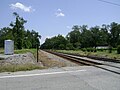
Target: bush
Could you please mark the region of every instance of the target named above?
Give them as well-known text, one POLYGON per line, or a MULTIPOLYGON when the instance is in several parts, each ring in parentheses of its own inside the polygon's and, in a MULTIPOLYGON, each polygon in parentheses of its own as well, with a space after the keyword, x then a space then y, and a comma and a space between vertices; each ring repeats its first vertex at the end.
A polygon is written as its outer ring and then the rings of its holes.
POLYGON ((102 49, 96 49, 99 51, 103 52, 105 50, 101 48, 102 49))
POLYGON ((87 48, 87 52, 90 52, 92 50, 89 48, 87 48))
POLYGON ((118 45, 117 49, 117 53, 120 54, 120 45, 118 45))
POLYGON ((86 48, 87 52, 94 52, 98 51, 94 48, 87 48, 87 50, 86 48))
POLYGON ((65 45, 64 44, 60 44, 59 47, 60 50, 64 50, 65 49, 65 45))
POLYGON ((66 50, 74 50, 73 44, 69 43, 66 45, 66 50))
POLYGON ((112 53, 112 46, 109 46, 109 53, 112 53))
POLYGON ((92 51, 97 52, 97 49, 95 48, 92 49, 94 50, 92 51))
POLYGON ((84 52, 86 51, 86 48, 84 48, 80 49, 84 52))

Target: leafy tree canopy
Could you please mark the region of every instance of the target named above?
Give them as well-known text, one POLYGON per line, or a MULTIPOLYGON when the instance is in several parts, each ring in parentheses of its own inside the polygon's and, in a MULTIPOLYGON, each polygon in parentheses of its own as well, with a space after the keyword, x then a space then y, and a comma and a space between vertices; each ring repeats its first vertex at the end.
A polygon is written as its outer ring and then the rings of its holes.
POLYGON ((28 30, 25 30, 24 24, 28 22, 25 20, 23 19, 25 18, 18 16, 20 15, 15 12, 13 14, 15 17, 15 22, 12 22, 10 23, 10 27, 3 27, 0 31, 0 47, 4 47, 4 40, 5 40, 9 39, 14 40, 15 48, 15 49, 30 48, 36 48, 37 43, 39 45, 40 45, 40 41, 38 40, 42 37, 38 34, 39 33, 33 30, 32 31, 28 30))

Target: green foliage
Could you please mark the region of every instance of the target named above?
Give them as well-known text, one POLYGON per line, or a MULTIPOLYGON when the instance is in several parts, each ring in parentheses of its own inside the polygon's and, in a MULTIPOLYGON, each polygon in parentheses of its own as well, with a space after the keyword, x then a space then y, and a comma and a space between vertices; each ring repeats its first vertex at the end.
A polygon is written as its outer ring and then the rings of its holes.
POLYGON ((15 18, 15 22, 11 22, 10 25, 12 27, 5 27, 0 30, 0 48, 3 48, 4 46, 4 40, 11 39, 9 40, 14 40, 14 42, 15 46, 14 44, 15 49, 21 49, 25 48, 27 49, 32 48, 36 48, 37 43, 39 47, 40 45, 40 41, 38 40, 42 37, 37 33, 39 32, 35 32, 33 29, 32 31, 28 30, 26 31, 24 27, 24 25, 27 21, 25 20, 21 17, 15 12, 12 14, 14 14, 16 19, 15 18))
POLYGON ((104 49, 96 49, 99 51, 104 51, 104 49))
POLYGON ((109 46, 108 50, 109 48, 109 53, 112 53, 112 46, 109 46))
POLYGON ((91 46, 93 46, 92 39, 93 41, 92 36, 92 34, 90 30, 87 30, 87 28, 85 29, 86 28, 82 29, 80 30, 82 30, 81 35, 81 39, 80 44, 81 42, 81 48, 93 47, 91 46))
POLYGON ((71 42, 75 48, 80 48, 80 30, 79 32, 80 28, 80 27, 76 25, 74 27, 73 25, 73 29, 72 27, 73 31, 69 32, 66 37, 70 44, 71 42))
MULTIPOLYGON (((67 38, 61 39, 57 37, 59 36, 55 37, 57 36, 47 39, 46 39, 45 43, 43 43, 41 48, 44 49, 64 49, 62 48, 69 50, 73 50, 73 49, 75 50, 83 48, 88 48, 85 50, 83 49, 84 51, 95 52, 97 51, 96 47, 99 46, 110 46, 114 48, 116 48, 120 43, 120 24, 114 22, 109 25, 107 25, 103 24, 102 27, 98 26, 92 27, 88 29, 87 26, 87 25, 80 26, 76 25, 72 27, 72 31, 67 34, 66 37, 67 38), (62 41, 64 40, 65 42, 62 41)), ((109 52, 112 52, 112 50, 113 49, 109 48, 109 52)), ((101 51, 103 51, 102 48, 101 51)))
POLYGON ((82 48, 80 49, 84 52, 87 51, 86 48, 82 48))
POLYGON ((0 48, 0 54, 3 54, 4 53, 4 49, 2 48, 0 48))
POLYGON ((86 48, 87 52, 95 52, 98 51, 94 48, 86 48))
POLYGON ((44 44, 41 45, 41 49, 65 49, 67 42, 67 41, 62 35, 58 35, 58 36, 53 37, 49 39, 48 38, 46 39, 44 44))
POLYGON ((74 50, 74 48, 72 44, 70 43, 69 42, 66 46, 66 50, 74 50))
POLYGON ((22 49, 23 45, 24 35, 25 28, 24 30, 24 24, 28 21, 25 20, 21 17, 15 12, 13 14, 16 18, 15 22, 13 24, 13 21, 10 25, 12 28, 12 32, 13 38, 15 45, 16 49, 22 49))
POLYGON ((118 45, 117 49, 117 53, 120 54, 120 45, 118 45))
POLYGON ((109 40, 109 44, 113 47, 117 47, 118 44, 119 46, 120 38, 120 24, 114 22, 112 23, 111 23, 109 27, 110 27, 109 40))
POLYGON ((64 50, 65 49, 65 45, 64 44, 60 44, 59 47, 60 50, 64 50))
POLYGON ((5 27, 1 29, 0 32, 0 48, 3 48, 4 44, 4 40, 11 39, 13 39, 11 28, 7 27, 5 27))

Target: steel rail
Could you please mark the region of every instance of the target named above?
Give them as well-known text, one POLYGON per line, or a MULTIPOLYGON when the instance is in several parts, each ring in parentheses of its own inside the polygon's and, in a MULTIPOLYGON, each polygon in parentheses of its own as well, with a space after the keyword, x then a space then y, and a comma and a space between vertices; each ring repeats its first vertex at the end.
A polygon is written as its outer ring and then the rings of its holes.
MULTIPOLYGON (((75 57, 73 57, 74 55, 65 54, 51 51, 45 50, 46 52, 59 56, 64 58, 73 62, 82 64, 83 65, 93 66, 99 68, 113 73, 118 74, 120 75, 120 72, 114 71, 101 66, 102 65, 103 65, 116 68, 119 69, 120 69, 120 67, 115 66, 107 64, 97 62, 93 61, 91 61, 79 58, 75 57)), ((79 56, 78 55, 78 57, 79 57, 79 56)))

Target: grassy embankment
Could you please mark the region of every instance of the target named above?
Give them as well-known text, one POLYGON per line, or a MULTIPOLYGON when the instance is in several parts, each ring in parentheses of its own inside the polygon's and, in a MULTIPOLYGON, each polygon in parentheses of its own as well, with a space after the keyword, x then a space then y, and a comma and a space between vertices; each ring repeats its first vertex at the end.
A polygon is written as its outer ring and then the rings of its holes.
POLYGON ((3 48, 0 48, 0 54, 3 54, 4 52, 3 48))
MULTIPOLYGON (((38 65, 40 64, 29 64, 15 65, 5 65, 2 63, 0 63, 0 72, 10 72, 23 71, 31 70, 38 69, 43 69, 45 68, 38 65)), ((25 53, 30 52, 36 57, 36 49, 23 49, 21 50, 15 50, 14 53, 17 54, 21 54, 25 53)), ((0 54, 3 54, 4 52, 4 50, 2 49, 0 49, 0 54)))
POLYGON ((120 60, 120 55, 119 53, 118 55, 116 50, 111 51, 113 52, 111 53, 110 54, 108 50, 104 50, 102 51, 98 50, 97 52, 90 52, 79 50, 58 50, 58 52, 69 53, 74 54, 78 54, 84 56, 93 56, 107 58, 112 59, 116 59, 120 60))

